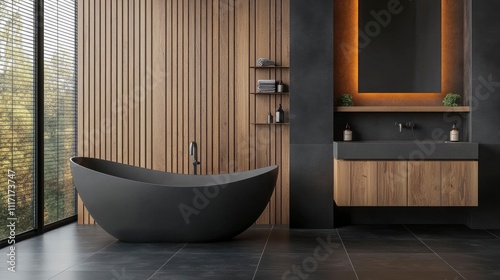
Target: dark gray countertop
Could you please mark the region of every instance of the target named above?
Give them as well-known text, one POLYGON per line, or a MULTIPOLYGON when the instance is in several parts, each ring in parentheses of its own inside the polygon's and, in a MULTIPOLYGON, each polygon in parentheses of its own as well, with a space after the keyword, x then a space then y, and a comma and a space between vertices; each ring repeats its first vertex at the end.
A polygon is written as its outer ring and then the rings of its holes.
POLYGON ((478 160, 478 143, 466 142, 437 142, 429 140, 416 140, 414 141, 354 141, 350 142, 334 141, 334 157, 339 159, 368 160, 478 160))

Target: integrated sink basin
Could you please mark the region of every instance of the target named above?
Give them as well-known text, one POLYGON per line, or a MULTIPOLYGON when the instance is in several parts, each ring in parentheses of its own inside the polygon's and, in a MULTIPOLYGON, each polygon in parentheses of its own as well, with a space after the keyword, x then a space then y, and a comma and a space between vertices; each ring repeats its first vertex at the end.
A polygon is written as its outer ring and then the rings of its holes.
POLYGON ((338 159, 365 160, 478 160, 478 144, 470 142, 454 142, 442 141, 420 140, 412 141, 354 141, 350 142, 334 141, 334 157, 338 159))

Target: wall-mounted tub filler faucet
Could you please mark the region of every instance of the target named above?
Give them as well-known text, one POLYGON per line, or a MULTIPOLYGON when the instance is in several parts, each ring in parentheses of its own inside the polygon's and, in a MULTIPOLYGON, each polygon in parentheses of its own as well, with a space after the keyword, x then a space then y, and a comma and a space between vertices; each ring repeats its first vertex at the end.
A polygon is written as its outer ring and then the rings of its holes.
POLYGON ((198 159, 198 152, 197 143, 194 141, 192 141, 189 145, 189 155, 193 157, 193 162, 192 162, 194 170, 194 173, 196 176, 197 172, 197 165, 201 164, 200 160, 199 162, 198 159))
POLYGON ((399 122, 395 122, 395 125, 399 127, 399 132, 403 132, 402 131, 403 126, 405 128, 411 128, 413 132, 415 125, 413 122, 409 121, 407 121, 407 122, 403 124, 404 123, 399 122))

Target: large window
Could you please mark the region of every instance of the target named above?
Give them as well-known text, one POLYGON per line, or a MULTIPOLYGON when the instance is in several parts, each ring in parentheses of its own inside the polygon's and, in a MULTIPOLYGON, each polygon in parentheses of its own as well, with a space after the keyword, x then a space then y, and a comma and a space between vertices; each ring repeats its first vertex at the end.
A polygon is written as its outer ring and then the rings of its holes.
MULTIPOLYGON (((37 32, 37 6, 40 1, 28 0, 0 0, 0 202, 0 225, 5 225, 8 218, 16 217, 16 235, 75 215, 75 192, 69 168, 69 157, 76 155, 76 68, 76 0, 44 0, 44 35, 42 39, 37 32), (37 193, 43 189, 44 201, 43 209, 37 202, 37 193), (36 127, 36 121, 43 113, 43 128, 36 127), (36 150, 37 139, 43 138, 43 149, 36 150), (40 75, 38 64, 43 61, 44 77, 40 75), (43 153, 44 162, 37 162, 36 154, 43 153), (38 211, 43 212, 43 221, 36 221, 38 211), (37 51, 43 49, 43 59, 37 59, 37 51), (39 94, 43 94, 43 104, 36 103, 39 94), (39 80, 43 80, 43 89, 36 90, 39 80), (43 183, 37 185, 37 178, 44 178, 43 183)), ((0 229, 0 241, 9 236, 8 227, 3 226, 0 229)))
POLYGON ((0 0, 0 183, 0 197, 1 201, 0 218, 0 240, 6 238, 9 233, 6 226, 8 218, 17 218, 16 225, 16 235, 35 228, 35 223, 35 157, 35 58, 34 54, 35 30, 34 22, 35 15, 33 1, 25 0, 0 0), (9 216, 8 209, 13 210, 9 216), (9 169, 12 176, 9 178, 9 169), (9 183, 8 179, 13 179, 9 183))
POLYGON ((45 76, 44 83, 44 178, 45 225, 50 223, 75 215, 75 192, 69 165, 69 158, 76 155, 76 143, 77 139, 76 124, 77 109, 76 104, 77 97, 76 54, 76 5, 75 0, 45 0, 44 27, 44 72, 45 76))

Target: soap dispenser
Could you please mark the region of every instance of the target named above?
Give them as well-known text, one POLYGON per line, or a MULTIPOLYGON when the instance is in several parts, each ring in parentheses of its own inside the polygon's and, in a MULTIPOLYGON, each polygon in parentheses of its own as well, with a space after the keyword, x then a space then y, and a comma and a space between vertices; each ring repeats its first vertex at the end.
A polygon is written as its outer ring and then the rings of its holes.
POLYGON ((279 103, 279 107, 276 111, 276 117, 275 119, 276 123, 283 123, 285 122, 284 115, 284 110, 282 109, 282 105, 280 104, 279 103))
POLYGON ((343 132, 343 141, 349 142, 347 141, 352 141, 352 130, 350 128, 349 124, 347 123, 344 131, 343 132))
POLYGON ((280 81, 277 86, 277 92, 279 93, 283 93, 284 91, 284 85, 282 81, 280 81))
POLYGON ((273 122, 273 116, 270 111, 267 117, 267 122, 268 124, 272 124, 273 122))
POLYGON ((459 140, 459 131, 456 126, 456 123, 454 123, 450 132, 450 142, 458 142, 459 140))

